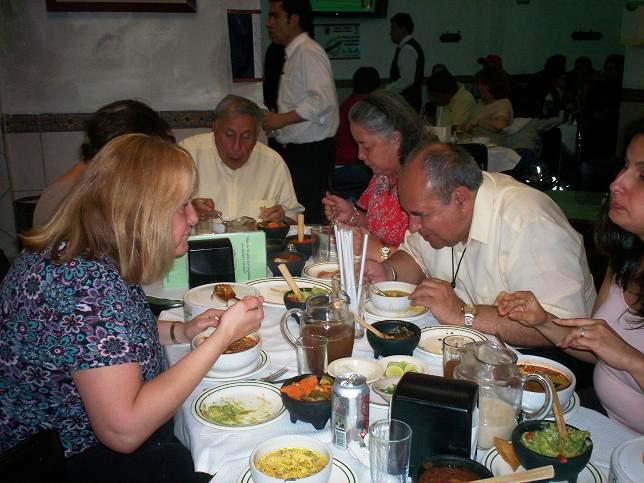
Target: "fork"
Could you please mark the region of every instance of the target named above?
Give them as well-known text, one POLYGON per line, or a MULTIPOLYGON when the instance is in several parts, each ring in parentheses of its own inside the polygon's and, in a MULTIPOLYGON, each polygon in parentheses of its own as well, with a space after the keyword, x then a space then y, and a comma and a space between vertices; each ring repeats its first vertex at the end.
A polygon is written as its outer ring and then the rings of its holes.
POLYGON ((258 381, 267 382, 272 382, 276 380, 280 377, 287 372, 288 368, 285 366, 276 371, 262 378, 257 379, 258 381))

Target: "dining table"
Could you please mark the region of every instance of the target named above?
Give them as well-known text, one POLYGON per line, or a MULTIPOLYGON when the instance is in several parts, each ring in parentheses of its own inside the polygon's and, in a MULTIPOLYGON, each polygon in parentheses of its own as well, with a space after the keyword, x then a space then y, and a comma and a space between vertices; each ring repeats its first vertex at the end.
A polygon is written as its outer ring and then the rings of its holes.
MULTIPOLYGON (((312 436, 328 444, 335 458, 348 469, 341 482, 370 482, 369 469, 349 452, 338 448, 332 444, 332 435, 329 421, 322 430, 316 430, 311 424, 298 421, 292 424, 287 411, 269 425, 248 429, 219 429, 203 424, 193 414, 193 402, 205 391, 231 381, 205 377, 174 415, 174 430, 176 437, 191 451, 196 471, 214 475, 212 481, 219 483, 251 482, 248 470, 250 454, 257 445, 275 436, 292 434, 312 436)), ((591 409, 579 406, 579 399, 575 393, 576 401, 566 412, 567 423, 591 432, 594 446, 591 461, 595 470, 589 480, 598 483, 607 482, 611 453, 620 443, 638 437, 636 433, 624 428, 598 412, 591 409)), ((288 371, 281 379, 297 375, 296 353, 281 333, 280 320, 285 312, 285 308, 276 304, 265 304, 263 321, 259 330, 261 345, 265 358, 257 371, 238 380, 255 380, 286 366, 288 371)), ((174 365, 192 349, 190 344, 164 345, 165 356, 168 365, 174 365)), ((416 347, 413 355, 425 362, 430 374, 442 376, 442 360, 416 347)), ((365 335, 355 340, 352 357, 374 359, 374 354, 365 335)), ((389 406, 381 401, 370 403, 369 418, 370 422, 389 418, 389 406)), ((414 316, 412 321, 421 328, 440 326, 429 310, 414 316)), ((157 296, 180 296, 176 288, 170 293, 159 285, 145 287, 147 293, 157 296)), ((180 307, 161 312, 159 319, 164 320, 183 320, 183 311, 180 307)), ((367 312, 364 316, 368 322, 392 318, 367 312)), ((490 460, 490 451, 478 449, 476 457, 479 461, 490 460)), ((292 332, 298 331, 295 320, 290 317, 288 324, 292 332)))

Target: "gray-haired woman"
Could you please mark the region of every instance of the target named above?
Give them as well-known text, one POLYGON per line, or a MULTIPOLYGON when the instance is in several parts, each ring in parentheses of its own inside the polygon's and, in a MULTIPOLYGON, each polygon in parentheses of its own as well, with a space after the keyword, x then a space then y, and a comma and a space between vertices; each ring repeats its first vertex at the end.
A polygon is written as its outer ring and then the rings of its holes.
POLYGON ((358 145, 358 158, 371 168, 374 174, 367 188, 355 205, 344 199, 328 193, 322 200, 327 218, 332 221, 347 224, 368 231, 371 235, 368 250, 368 257, 379 261, 393 251, 402 241, 408 225, 408 217, 399 205, 397 182, 398 174, 406 157, 420 141, 423 135, 422 122, 418 115, 400 95, 382 90, 373 93, 357 103, 349 112, 350 129, 353 137, 358 145))

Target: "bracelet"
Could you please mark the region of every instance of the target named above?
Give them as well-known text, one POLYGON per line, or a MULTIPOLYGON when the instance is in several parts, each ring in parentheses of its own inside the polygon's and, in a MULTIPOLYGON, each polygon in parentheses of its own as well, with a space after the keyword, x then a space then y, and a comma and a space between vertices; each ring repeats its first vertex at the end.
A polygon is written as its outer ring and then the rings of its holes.
POLYGON ((380 264, 388 268, 391 272, 391 276, 393 277, 390 279, 397 282, 398 276, 397 272, 394 266, 389 262, 385 260, 380 264))
POLYGON ((359 212, 355 205, 353 207, 353 211, 352 215, 347 224, 353 226, 357 226, 359 221, 359 212))
POLYGON ((170 338, 173 344, 179 344, 179 342, 176 337, 175 334, 175 328, 178 322, 173 322, 171 323, 170 332, 170 338))

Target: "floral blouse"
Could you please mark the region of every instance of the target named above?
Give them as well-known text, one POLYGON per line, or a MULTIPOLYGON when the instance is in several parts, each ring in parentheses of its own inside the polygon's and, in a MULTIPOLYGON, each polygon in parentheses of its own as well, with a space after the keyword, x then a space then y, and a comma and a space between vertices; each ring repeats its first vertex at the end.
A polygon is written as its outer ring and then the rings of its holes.
POLYGON ((140 364, 142 381, 149 381, 162 371, 162 354, 156 322, 140 286, 126 283, 120 276, 114 263, 106 258, 96 261, 78 257, 64 263, 52 263, 50 250, 35 252, 25 250, 17 258, 0 287, 0 450, 4 450, 42 429, 54 429, 59 432, 66 456, 77 454, 98 443, 72 377, 74 371, 135 362, 140 364))
POLYGON ((358 207, 366 211, 366 228, 385 245, 396 247, 402 242, 409 223, 408 216, 400 207, 397 184, 397 178, 381 175, 374 175, 365 191, 357 202, 358 207))

